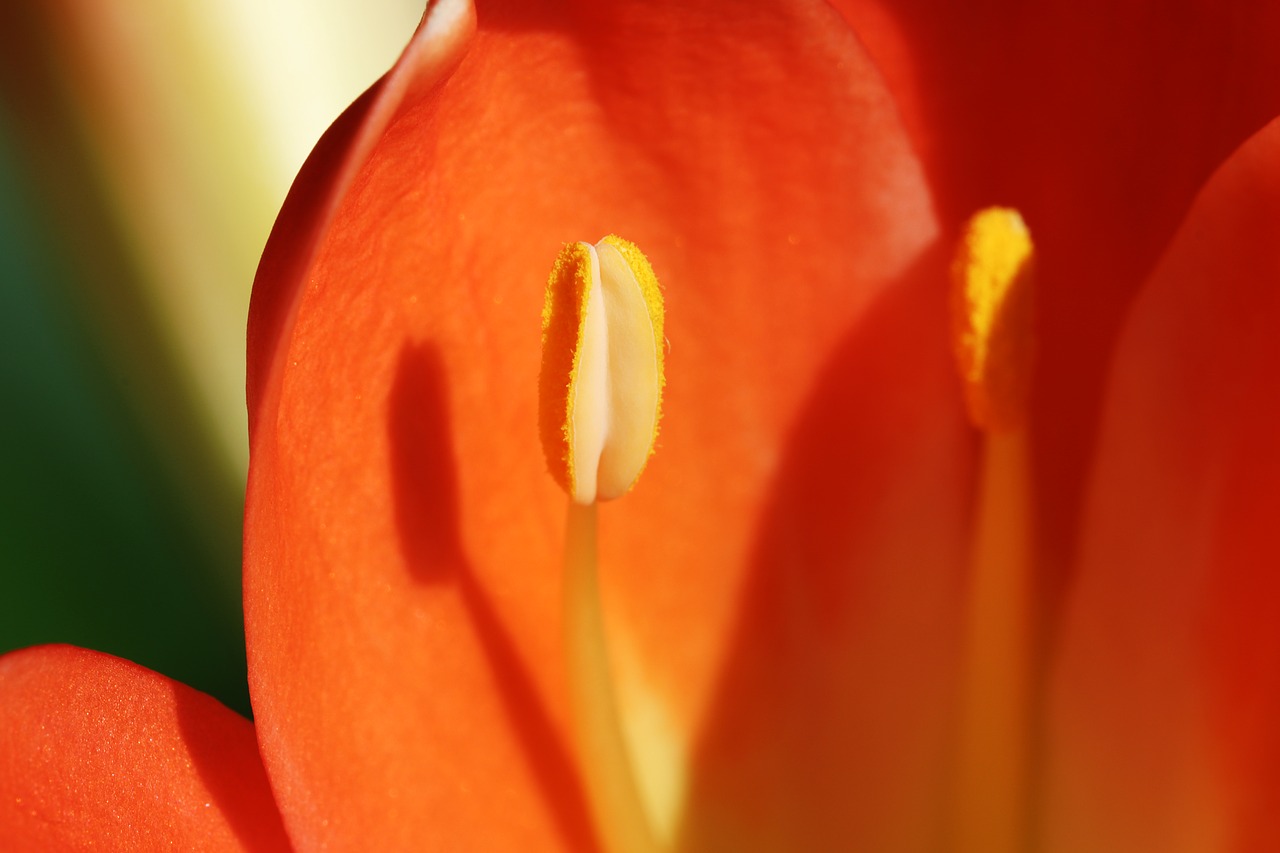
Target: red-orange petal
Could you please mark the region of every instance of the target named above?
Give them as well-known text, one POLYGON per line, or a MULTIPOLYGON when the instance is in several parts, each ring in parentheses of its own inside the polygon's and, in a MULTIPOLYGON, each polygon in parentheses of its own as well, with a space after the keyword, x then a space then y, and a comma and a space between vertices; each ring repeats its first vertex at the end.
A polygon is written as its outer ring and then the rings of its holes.
POLYGON ((854 24, 886 78, 921 154, 947 231, 954 229, 975 210, 997 203, 1021 210, 1037 242, 1038 372, 1033 408, 1043 562, 1057 577, 1072 554, 1084 473, 1095 442, 1097 417, 1108 366, 1126 311, 1206 179, 1243 140, 1280 112, 1280 3, 1258 0, 1172 6, 1160 0, 1118 3, 1107 0, 952 2, 933 0, 833 0, 854 24))
POLYGON ((552 849, 592 844, 578 774, 567 750, 559 571, 565 500, 544 469, 537 428, 539 317, 547 271, 564 242, 618 232, 642 246, 664 286, 671 344, 664 424, 657 453, 633 494, 600 510, 602 586, 627 707, 637 690, 657 699, 683 748, 700 763, 684 783, 727 832, 781 835, 816 821, 810 832, 850 841, 880 803, 900 822, 931 779, 945 691, 970 454, 948 347, 944 253, 921 256, 936 234, 928 196, 891 103, 857 42, 828 7, 810 3, 595 3, 483 5, 478 33, 453 76, 392 97, 393 82, 419 72, 422 36, 367 109, 341 168, 304 177, 297 192, 332 199, 333 219, 307 219, 296 205, 278 223, 279 244, 317 247, 302 263, 265 261, 258 289, 280 295, 251 351, 257 410, 246 529, 246 612, 252 692, 267 766, 292 833, 301 846, 404 847, 429 839, 474 849, 552 849), (779 786, 805 785, 832 784, 809 802, 779 786), (741 725, 726 725, 740 699, 754 705, 741 725), (796 599, 816 623, 793 620, 796 599))
POLYGON ((1280 749, 1280 552, 1275 520, 1280 517, 1280 335, 1280 255, 1275 236, 1280 217, 1280 122, 1273 122, 1231 157, 1205 188, 1138 301, 1126 325, 1106 396, 1099 454, 1091 479, 1078 574, 1062 634, 1051 694, 1045 834, 1047 851, 1208 850, 1270 850, 1280 845, 1278 781, 1280 749))
POLYGON ((134 664, 105 654, 64 646, 45 646, 12 653, 0 659, 0 846, 7 851, 136 851, 140 850, 267 851, 290 849, 258 753, 252 724, 208 696, 134 664))

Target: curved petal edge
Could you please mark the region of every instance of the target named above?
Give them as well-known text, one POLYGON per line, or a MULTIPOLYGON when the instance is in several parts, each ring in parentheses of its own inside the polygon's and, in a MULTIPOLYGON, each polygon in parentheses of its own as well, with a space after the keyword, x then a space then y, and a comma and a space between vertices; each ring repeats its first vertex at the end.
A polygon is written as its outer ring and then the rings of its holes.
POLYGON ((1277 119, 1238 150, 1207 184, 1129 316, 1106 394, 1100 446, 1085 512, 1077 579, 1066 616, 1050 698, 1046 850, 1263 850, 1278 844, 1276 770, 1280 747, 1274 723, 1280 704, 1280 582, 1275 571, 1280 553, 1273 520, 1280 514, 1280 406, 1275 377, 1280 370, 1280 289, 1280 257, 1274 234, 1280 215, 1280 126, 1277 119))
POLYGON ((14 652, 0 658, 0 837, 6 850, 30 851, 85 850, 132 851, 164 848, 209 851, 267 851, 290 849, 260 761, 252 724, 207 695, 122 659, 69 646, 45 646, 14 652))

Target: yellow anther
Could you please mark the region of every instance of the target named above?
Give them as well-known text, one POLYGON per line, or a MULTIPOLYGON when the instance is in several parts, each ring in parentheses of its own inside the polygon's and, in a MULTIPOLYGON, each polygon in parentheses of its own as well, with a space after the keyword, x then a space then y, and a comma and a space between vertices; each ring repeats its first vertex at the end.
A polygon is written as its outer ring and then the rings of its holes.
POLYGON ((657 432, 664 380, 663 305, 659 284, 646 258, 634 244, 611 235, 593 246, 581 242, 567 245, 556 261, 548 282, 542 321, 543 345, 540 384, 540 432, 550 474, 581 505, 620 497, 634 485, 653 450, 657 432))
POLYGON ((1006 431, 1020 427, 1026 418, 1033 352, 1033 244, 1028 230, 1017 210, 992 206, 977 213, 968 221, 952 267, 954 333, 957 357, 970 419, 976 427, 989 431, 1006 431))

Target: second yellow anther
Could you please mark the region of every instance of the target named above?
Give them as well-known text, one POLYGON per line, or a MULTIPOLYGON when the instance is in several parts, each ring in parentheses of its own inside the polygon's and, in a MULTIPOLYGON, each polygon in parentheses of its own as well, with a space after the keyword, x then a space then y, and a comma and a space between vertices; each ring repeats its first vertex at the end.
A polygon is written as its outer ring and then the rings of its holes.
POLYGON ((977 428, 990 431, 1005 431, 1021 426, 1026 416, 1034 348, 1033 319, 1033 246, 1029 232, 1018 211, 993 206, 974 215, 967 224, 952 265, 953 293, 953 317, 956 352, 970 418, 977 428))

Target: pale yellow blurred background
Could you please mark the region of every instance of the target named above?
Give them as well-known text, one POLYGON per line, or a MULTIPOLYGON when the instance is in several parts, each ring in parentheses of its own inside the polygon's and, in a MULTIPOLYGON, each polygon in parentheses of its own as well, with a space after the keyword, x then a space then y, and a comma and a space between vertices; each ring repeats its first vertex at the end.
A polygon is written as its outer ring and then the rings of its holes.
POLYGON ((423 15, 422 0, 12 0, 0 9, 0 365, 0 584, 0 651, 43 642, 70 642, 116 653, 200 686, 247 712, 239 605, 239 537, 247 448, 244 399, 244 335, 250 287, 259 255, 290 183, 315 141, 340 112, 393 63, 423 15))
POLYGON ((248 461, 241 399, 244 379, 243 336, 250 282, 265 239, 290 183, 317 139, 338 114, 393 63, 422 14, 422 0, 78 0, 62 4, 59 38, 67 73, 65 85, 82 133, 92 140, 93 164, 122 225, 159 320, 227 459, 241 472, 248 461))

